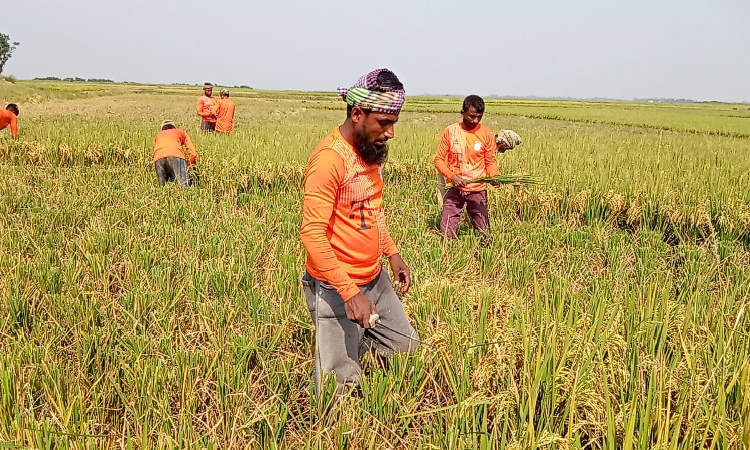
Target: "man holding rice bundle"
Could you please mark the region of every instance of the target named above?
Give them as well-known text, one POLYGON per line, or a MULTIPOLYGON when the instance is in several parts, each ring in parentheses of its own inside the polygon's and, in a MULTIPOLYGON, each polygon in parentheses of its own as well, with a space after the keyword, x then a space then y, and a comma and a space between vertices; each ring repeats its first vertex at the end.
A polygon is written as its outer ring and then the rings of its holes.
POLYGON ((188 172, 188 166, 196 164, 197 156, 196 149, 190 137, 184 130, 177 128, 173 122, 169 120, 164 120, 161 125, 161 131, 154 137, 154 144, 153 161, 157 177, 161 186, 164 186, 166 182, 178 182, 184 189, 190 185, 190 180, 188 172), (185 151, 187 151, 188 156, 186 161, 185 155, 185 151))
POLYGON ((496 160, 497 143, 492 131, 487 127, 480 124, 485 108, 484 100, 476 95, 469 95, 464 99, 461 111, 462 121, 450 125, 443 131, 434 159, 434 165, 438 172, 438 190, 442 191, 442 215, 440 225, 440 232, 449 239, 454 239, 464 205, 474 228, 484 233, 489 233, 489 222, 486 183, 467 183, 468 180, 483 177, 493 177, 499 175, 496 160), (445 191, 445 181, 449 181, 453 186, 445 191))
MULTIPOLYGON (((512 130, 500 130, 495 136, 496 145, 498 153, 503 153, 514 148, 522 143, 522 139, 517 133, 512 130)), ((442 211, 443 202, 446 192, 446 180, 444 175, 439 172, 437 174, 437 195, 438 205, 442 211)))
POLYGON ((347 103, 347 119, 322 141, 310 155, 306 168, 301 239, 307 251, 306 270, 302 280, 307 306, 316 330, 315 378, 316 390, 320 393, 320 372, 335 373, 340 395, 358 384, 361 356, 371 348, 382 355, 415 351, 418 337, 407 317, 389 276, 382 266, 382 255, 388 257, 392 271, 402 292, 407 292, 411 283, 410 272, 388 230, 383 209, 383 182, 381 169, 388 156, 387 141, 394 137, 394 127, 405 99, 404 87, 394 73, 386 69, 378 69, 363 76, 350 88, 339 88, 338 92, 347 103), (379 314, 381 327, 369 320, 379 314))
POLYGON ((196 109, 197 114, 201 119, 201 125, 200 127, 201 131, 211 132, 215 131, 217 119, 214 109, 217 104, 216 98, 212 96, 213 84, 206 82, 203 87, 204 95, 197 100, 196 109))

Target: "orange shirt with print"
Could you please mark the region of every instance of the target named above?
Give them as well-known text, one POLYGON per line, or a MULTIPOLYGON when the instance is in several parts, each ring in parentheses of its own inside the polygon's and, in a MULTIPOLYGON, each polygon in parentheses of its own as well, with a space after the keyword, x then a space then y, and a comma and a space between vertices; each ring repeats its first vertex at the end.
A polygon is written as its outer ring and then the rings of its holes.
POLYGON ((215 97, 203 95, 197 101, 196 109, 197 115, 201 117, 202 121, 211 123, 215 123, 217 119, 213 111, 217 101, 215 97))
POLYGON ((379 274, 382 266, 381 259, 383 255, 389 257, 399 252, 387 228, 383 208, 381 167, 377 165, 367 165, 345 139, 338 127, 315 148, 308 160, 305 178, 303 217, 300 229, 302 241, 307 251, 306 269, 311 276, 328 283, 347 301, 360 293, 359 287, 373 281, 379 274))
POLYGON ((185 131, 177 128, 161 130, 154 138, 154 146, 153 161, 169 157, 175 157, 185 159, 185 152, 182 148, 186 149, 189 156, 188 163, 195 164, 197 157, 197 153, 194 145, 191 139, 185 131))
POLYGON ((8 110, 0 110, 0 131, 10 125, 10 130, 12 138, 17 138, 18 136, 17 119, 16 115, 12 112, 8 110))
MULTIPOLYGON (((434 159, 435 168, 449 181, 454 174, 465 179, 470 179, 488 176, 495 176, 499 174, 496 161, 496 142, 493 132, 487 127, 480 124, 472 130, 467 131, 463 127, 461 121, 448 126, 442 133, 434 159)), ((479 192, 486 189, 486 183, 472 183, 458 189, 464 192, 479 192)))
POLYGON ((233 130, 233 121, 235 110, 235 103, 229 98, 220 98, 213 109, 213 112, 216 118, 216 124, 215 131, 220 132, 231 133, 233 130))

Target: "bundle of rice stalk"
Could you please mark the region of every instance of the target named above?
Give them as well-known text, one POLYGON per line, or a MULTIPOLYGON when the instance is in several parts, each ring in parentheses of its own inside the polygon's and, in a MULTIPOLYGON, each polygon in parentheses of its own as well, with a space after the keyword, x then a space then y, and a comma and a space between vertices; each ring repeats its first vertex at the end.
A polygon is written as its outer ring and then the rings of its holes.
MULTIPOLYGON (((544 184, 542 180, 536 177, 531 176, 527 174, 512 174, 510 175, 499 175, 491 177, 482 177, 466 180, 467 184, 479 182, 486 183, 496 186, 503 185, 518 185, 531 186, 544 184)), ((449 189, 453 187, 453 183, 447 183, 445 187, 449 189)))

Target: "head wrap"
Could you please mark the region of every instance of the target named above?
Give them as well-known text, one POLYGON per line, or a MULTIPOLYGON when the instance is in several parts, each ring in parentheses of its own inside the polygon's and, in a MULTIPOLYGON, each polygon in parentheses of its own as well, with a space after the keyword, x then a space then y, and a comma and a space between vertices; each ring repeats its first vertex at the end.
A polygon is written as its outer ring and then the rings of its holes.
POLYGON ((507 149, 512 149, 522 143, 522 139, 518 134, 511 130, 500 130, 496 136, 496 143, 499 148, 503 143, 507 149))
POLYGON ((229 95, 229 90, 225 88, 223 88, 222 90, 221 88, 220 95, 229 95))
POLYGON ((207 82, 205 83, 204 83, 203 87, 204 89, 208 88, 212 88, 214 86, 211 83, 207 82))
POLYGON ((337 91, 347 103, 348 105, 360 107, 367 110, 392 114, 399 114, 405 100, 405 93, 404 89, 397 89, 387 86, 382 86, 377 82, 378 75, 382 72, 394 73, 386 68, 371 71, 358 79, 352 87, 348 88, 338 88, 337 91))
POLYGON ((170 125, 175 126, 174 122, 170 120, 164 120, 161 124, 160 129, 164 127, 165 126, 170 125))

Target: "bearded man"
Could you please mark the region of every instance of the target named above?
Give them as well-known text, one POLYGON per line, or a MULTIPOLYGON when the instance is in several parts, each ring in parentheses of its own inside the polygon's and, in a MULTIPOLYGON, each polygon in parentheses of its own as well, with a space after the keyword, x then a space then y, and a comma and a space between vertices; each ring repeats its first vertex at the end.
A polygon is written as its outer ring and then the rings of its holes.
POLYGON ((347 103, 347 115, 344 123, 323 139, 310 156, 306 168, 301 239, 307 251, 306 272, 302 279, 307 306, 316 329, 315 380, 316 388, 320 393, 320 372, 335 373, 340 394, 357 385, 360 372, 360 357, 370 349, 382 355, 414 351, 418 344, 418 336, 408 319, 388 274, 382 265, 382 256, 388 257, 395 280, 403 293, 407 292, 411 284, 411 274, 387 228, 383 207, 383 189, 382 166, 388 155, 387 141, 394 137, 394 129, 405 99, 404 87, 394 73, 386 69, 378 69, 363 76, 350 88, 339 88, 338 92, 347 103), (381 326, 370 323, 370 317, 379 314, 381 326))

